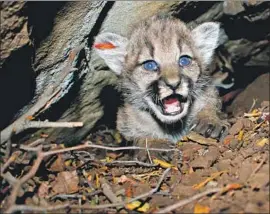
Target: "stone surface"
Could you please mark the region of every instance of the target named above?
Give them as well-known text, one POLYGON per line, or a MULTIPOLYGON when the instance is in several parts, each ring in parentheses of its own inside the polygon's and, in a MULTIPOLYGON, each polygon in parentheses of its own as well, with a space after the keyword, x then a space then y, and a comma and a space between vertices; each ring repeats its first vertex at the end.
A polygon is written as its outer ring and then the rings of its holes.
POLYGON ((270 92, 270 74, 268 73, 262 75, 257 78, 249 85, 247 87, 244 91, 239 94, 228 108, 228 111, 233 113, 233 115, 241 115, 245 112, 249 111, 250 107, 252 106, 253 100, 253 99, 257 99, 257 101, 255 107, 259 107, 261 102, 265 100, 269 100, 270 92))

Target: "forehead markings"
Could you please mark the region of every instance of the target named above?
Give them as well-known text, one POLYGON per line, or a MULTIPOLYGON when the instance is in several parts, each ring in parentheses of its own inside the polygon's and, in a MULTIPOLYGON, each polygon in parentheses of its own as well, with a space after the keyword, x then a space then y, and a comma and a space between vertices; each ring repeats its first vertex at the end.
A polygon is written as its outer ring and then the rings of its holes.
POLYGON ((145 38, 145 44, 149 52, 149 56, 150 55, 152 59, 154 59, 154 55, 155 47, 154 46, 148 38, 145 38))

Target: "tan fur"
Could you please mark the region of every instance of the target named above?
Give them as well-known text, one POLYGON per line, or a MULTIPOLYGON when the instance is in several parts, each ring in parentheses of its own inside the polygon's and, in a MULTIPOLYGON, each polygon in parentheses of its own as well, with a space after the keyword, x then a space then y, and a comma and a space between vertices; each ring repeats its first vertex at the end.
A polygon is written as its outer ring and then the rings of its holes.
MULTIPOLYGON (((119 109, 117 120, 117 128, 126 138, 131 139, 153 138, 160 139, 167 139, 173 142, 177 142, 181 137, 187 133, 193 121, 196 119, 198 112, 211 109, 212 118, 216 118, 216 113, 219 108, 218 100, 216 91, 211 79, 208 67, 210 63, 211 53, 215 48, 216 36, 209 40, 211 46, 204 45, 204 38, 208 39, 213 34, 204 35, 204 31, 208 32, 207 27, 202 27, 192 31, 186 27, 184 23, 177 19, 155 16, 141 23, 135 27, 123 49, 121 49, 124 53, 118 66, 111 65, 116 73, 121 73, 119 77, 120 85, 119 85, 125 99, 125 105, 119 109), (162 113, 163 104, 161 100, 173 94, 176 94, 186 99, 182 101, 183 112, 175 115, 169 115, 162 113), (159 65, 159 72, 154 72, 148 71, 143 68, 142 63, 149 60, 155 60, 159 65), (189 66, 181 67, 178 63, 180 56, 188 55, 192 58, 192 62, 189 66), (117 69, 121 66, 121 72, 117 69)), ((115 59, 112 52, 105 53, 100 51, 100 54, 110 67, 111 61, 115 59)), ((103 38, 97 40, 107 41, 103 38)), ((212 33, 216 35, 216 30, 212 33)), ((219 122, 217 118, 215 124, 219 122)))

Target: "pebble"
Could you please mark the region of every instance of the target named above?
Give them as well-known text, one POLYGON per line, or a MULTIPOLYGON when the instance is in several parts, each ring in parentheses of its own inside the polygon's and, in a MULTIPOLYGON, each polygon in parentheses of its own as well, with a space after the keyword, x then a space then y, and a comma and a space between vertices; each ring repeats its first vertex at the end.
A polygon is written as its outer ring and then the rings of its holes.
POLYGON ((224 152, 223 155, 224 159, 231 159, 234 155, 234 153, 230 150, 228 150, 224 152))
POLYGON ((236 149, 239 143, 237 139, 232 139, 229 145, 229 146, 232 150, 236 149))
POLYGON ((243 125, 242 120, 238 120, 230 129, 229 132, 231 135, 235 135, 239 133, 243 128, 243 125))
POLYGON ((217 187, 218 185, 219 184, 215 181, 209 181, 206 186, 207 187, 214 188, 212 187, 217 187))
POLYGON ((224 160, 222 160, 216 164, 218 171, 228 170, 230 167, 230 162, 232 162, 228 159, 224 160))
POLYGON ((218 150, 219 149, 212 147, 214 148, 209 148, 209 150, 204 156, 200 156, 191 162, 190 165, 194 168, 208 168, 213 165, 213 164, 218 158, 220 154, 218 150))
POLYGON ((253 128, 253 124, 252 121, 247 118, 244 118, 241 120, 244 128, 248 130, 252 129, 253 128))

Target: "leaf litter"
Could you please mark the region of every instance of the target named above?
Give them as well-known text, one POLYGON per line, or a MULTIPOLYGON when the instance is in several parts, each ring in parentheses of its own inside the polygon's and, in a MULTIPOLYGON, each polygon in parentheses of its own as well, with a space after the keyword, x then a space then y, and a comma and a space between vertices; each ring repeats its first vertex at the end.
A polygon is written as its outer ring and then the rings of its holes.
POLYGON ((92 148, 85 146, 72 148, 45 141, 48 136, 44 133, 38 139, 30 139, 1 163, 1 212, 13 212, 18 211, 36 213, 42 212, 47 213, 63 212, 68 213, 160 213, 164 211, 180 213, 220 213, 225 211, 231 213, 250 212, 269 213, 269 102, 264 101, 259 108, 246 113, 240 117, 234 119, 228 134, 221 143, 214 139, 207 138, 192 132, 176 145, 176 149, 182 152, 170 152, 168 144, 168 152, 158 151, 152 151, 151 147, 157 147, 162 141, 151 145, 147 151, 146 161, 134 158, 135 150, 107 150, 107 146, 118 147, 124 145, 128 145, 117 131, 104 128, 88 136, 85 141, 93 143, 92 148), (102 145, 105 147, 97 147, 93 145, 102 145))

